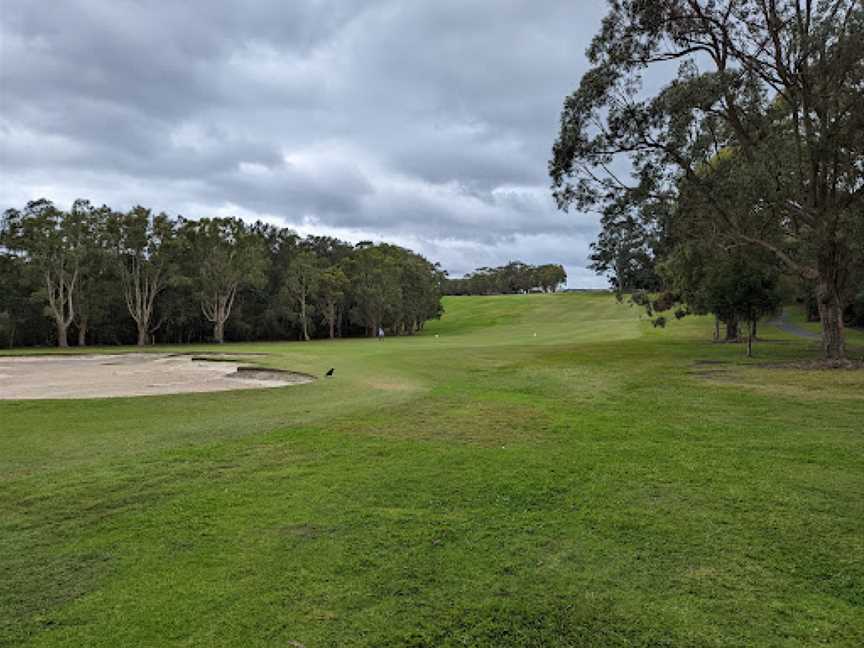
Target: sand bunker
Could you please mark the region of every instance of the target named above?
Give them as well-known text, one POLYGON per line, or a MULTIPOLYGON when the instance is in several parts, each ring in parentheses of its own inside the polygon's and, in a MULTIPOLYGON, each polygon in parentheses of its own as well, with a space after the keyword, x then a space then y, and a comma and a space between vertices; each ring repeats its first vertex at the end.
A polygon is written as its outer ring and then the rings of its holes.
POLYGON ((109 355, 68 355, 17 357, 0 357, 0 399, 73 399, 220 391, 279 387, 310 382, 315 379, 305 374, 247 366, 241 359, 230 356, 208 359, 208 357, 171 354, 130 353, 109 355))

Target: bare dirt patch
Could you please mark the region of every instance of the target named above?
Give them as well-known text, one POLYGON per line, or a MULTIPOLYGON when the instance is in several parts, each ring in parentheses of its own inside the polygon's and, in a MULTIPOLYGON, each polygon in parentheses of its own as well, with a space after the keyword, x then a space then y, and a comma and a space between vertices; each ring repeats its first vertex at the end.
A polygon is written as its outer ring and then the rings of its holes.
POLYGON ((220 357, 217 363, 208 358, 174 354, 130 353, 132 354, 11 357, 0 358, 0 399, 62 399, 93 398, 221 391, 279 387, 311 382, 315 378, 305 374, 245 366, 240 358, 220 357))

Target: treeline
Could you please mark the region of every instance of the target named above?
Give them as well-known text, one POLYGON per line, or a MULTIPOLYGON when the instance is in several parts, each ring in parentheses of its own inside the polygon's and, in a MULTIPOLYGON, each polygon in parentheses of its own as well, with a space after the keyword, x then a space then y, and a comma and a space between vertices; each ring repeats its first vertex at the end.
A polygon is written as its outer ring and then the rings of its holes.
POLYGON ((517 261, 512 261, 506 265, 494 268, 482 267, 461 278, 447 278, 443 285, 444 293, 448 295, 471 295, 514 294, 532 292, 556 292, 568 277, 562 265, 550 264, 534 266, 517 261))
POLYGON ((589 51, 592 67, 565 102, 550 169, 558 207, 602 212, 602 232, 593 249, 592 268, 611 277, 613 286, 646 306, 659 326, 672 314, 711 313, 725 326, 727 339, 738 340, 743 327, 752 341, 757 320, 777 312, 784 300, 798 298, 821 322, 824 355, 829 365, 848 366, 844 327, 864 320, 864 81, 864 5, 858 0, 808 4, 804 20, 800 1, 681 2, 660 0, 648 3, 613 3, 589 51), (676 78, 655 91, 642 86, 647 67, 678 61, 676 78), (615 170, 630 167, 629 177, 615 170))
POLYGON ((354 245, 329 237, 305 236, 261 222, 250 224, 235 218, 206 218, 194 220, 157 213, 140 206, 123 213, 79 199, 67 212, 44 199, 4 212, 0 229, 0 334, 9 346, 55 344, 64 348, 74 338, 78 345, 213 342, 375 335, 380 327, 394 335, 409 335, 421 330, 427 320, 442 315, 441 296, 445 272, 419 255, 395 245, 364 242, 354 245))

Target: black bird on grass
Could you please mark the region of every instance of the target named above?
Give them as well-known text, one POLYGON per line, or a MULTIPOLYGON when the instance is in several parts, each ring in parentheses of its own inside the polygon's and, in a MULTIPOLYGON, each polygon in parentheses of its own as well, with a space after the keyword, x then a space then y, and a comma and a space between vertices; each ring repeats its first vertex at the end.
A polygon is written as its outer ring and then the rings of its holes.
POLYGON ((326 372, 325 377, 329 377, 333 376, 334 372, 334 368, 331 368, 326 372))

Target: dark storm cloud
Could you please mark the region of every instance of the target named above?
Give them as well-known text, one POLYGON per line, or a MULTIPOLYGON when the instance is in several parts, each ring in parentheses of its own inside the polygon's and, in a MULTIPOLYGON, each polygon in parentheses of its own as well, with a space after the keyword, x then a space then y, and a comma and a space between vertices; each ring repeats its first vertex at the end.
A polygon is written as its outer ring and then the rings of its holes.
POLYGON ((583 53, 605 10, 602 3, 487 1, 392 2, 278 1, 177 3, 81 0, 46 5, 25 0, 5 0, 0 18, 0 206, 13 206, 43 194, 63 204, 81 195, 122 208, 138 202, 185 215, 235 214, 350 238, 383 238, 418 249, 456 273, 517 258, 532 262, 562 262, 571 270, 571 284, 598 284, 582 267, 597 225, 594 217, 560 214, 549 198, 546 165, 563 97, 574 88, 586 64, 583 53))

